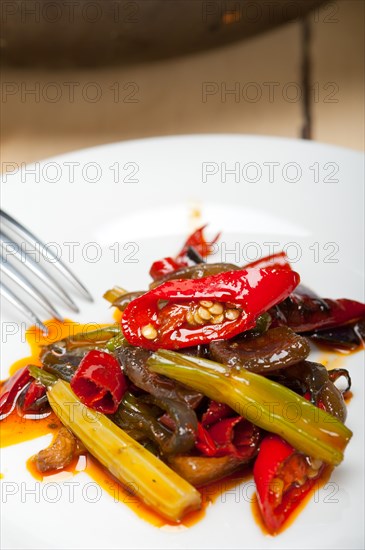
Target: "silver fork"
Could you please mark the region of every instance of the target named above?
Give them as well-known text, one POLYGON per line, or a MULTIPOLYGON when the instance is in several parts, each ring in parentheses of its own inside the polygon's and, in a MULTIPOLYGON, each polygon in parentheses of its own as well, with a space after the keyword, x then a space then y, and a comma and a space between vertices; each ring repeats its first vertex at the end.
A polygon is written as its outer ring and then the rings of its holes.
MULTIPOLYGON (((8 228, 24 241, 19 245, 2 229, 0 233, 1 254, 0 273, 5 275, 30 296, 51 316, 59 320, 63 319, 48 297, 19 271, 16 266, 20 262, 28 269, 62 301, 64 305, 76 312, 80 310, 75 303, 54 277, 49 273, 26 252, 24 244, 30 244, 34 249, 39 250, 44 258, 51 258, 53 266, 70 282, 79 293, 89 301, 93 301, 91 294, 81 282, 63 262, 55 255, 50 247, 45 244, 15 219, 4 211, 0 209, 0 221, 2 225, 8 228), (12 261, 8 260, 9 255, 12 261)), ((45 333, 47 328, 28 304, 21 299, 1 280, 0 285, 0 295, 13 305, 27 318, 34 324, 38 325, 45 333)))

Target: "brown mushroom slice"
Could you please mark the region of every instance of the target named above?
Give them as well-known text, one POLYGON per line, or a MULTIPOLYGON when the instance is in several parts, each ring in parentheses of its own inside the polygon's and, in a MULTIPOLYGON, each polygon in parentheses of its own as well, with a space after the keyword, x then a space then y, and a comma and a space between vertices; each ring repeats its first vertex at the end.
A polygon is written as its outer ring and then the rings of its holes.
POLYGON ((195 487, 199 487, 220 480, 233 472, 249 461, 243 460, 233 456, 211 457, 191 456, 181 455, 177 456, 169 457, 168 464, 178 474, 195 487))
POLYGON ((58 470, 64 468, 69 465, 74 457, 79 455, 85 450, 82 445, 67 428, 61 427, 49 447, 39 452, 34 458, 36 466, 39 472, 44 473, 53 470, 58 470))
POLYGON ((244 368, 251 372, 262 374, 288 367, 305 359, 309 355, 310 347, 307 339, 297 334, 287 327, 277 327, 269 330, 261 336, 247 338, 244 333, 236 338, 229 340, 220 340, 210 343, 209 348, 212 359, 233 368, 239 369, 244 368))

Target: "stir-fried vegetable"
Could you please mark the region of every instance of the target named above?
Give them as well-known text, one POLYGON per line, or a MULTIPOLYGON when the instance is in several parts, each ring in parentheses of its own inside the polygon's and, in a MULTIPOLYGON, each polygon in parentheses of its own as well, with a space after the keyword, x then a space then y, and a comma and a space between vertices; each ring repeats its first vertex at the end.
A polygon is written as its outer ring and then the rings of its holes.
POLYGON ((195 252, 201 257, 204 258, 213 252, 213 245, 219 239, 219 234, 209 243, 205 238, 204 233, 205 225, 195 231, 193 234, 188 237, 179 253, 175 258, 167 257, 154 262, 150 270, 150 275, 155 281, 159 280, 165 276, 174 272, 180 268, 187 266, 187 261, 189 257, 189 249, 194 248, 195 252))
POLYGON ((192 387, 213 399, 218 399, 258 426, 281 436, 298 450, 333 465, 339 464, 343 459, 343 453, 352 435, 351 431, 339 421, 324 411, 316 407, 292 391, 266 378, 242 369, 238 371, 227 370, 225 366, 206 359, 187 357, 172 351, 162 350, 152 356, 148 363, 152 371, 162 374, 192 387))
POLYGON ((285 441, 278 436, 268 435, 261 444, 260 451, 254 466, 254 477, 258 495, 258 500, 266 526, 271 533, 276 533, 311 489, 323 470, 323 463, 318 460, 314 460, 298 452, 285 441))
POLYGON ((200 487, 224 478, 235 471, 247 461, 231 455, 220 457, 192 456, 187 455, 181 456, 173 456, 168 458, 168 463, 171 467, 175 471, 190 483, 196 487, 200 487))
POLYGON ((212 342, 209 347, 211 358, 232 368, 244 368, 249 371, 261 374, 265 374, 280 369, 286 368, 293 364, 305 359, 310 353, 310 347, 308 341, 295 333, 287 327, 278 327, 267 331, 265 334, 258 337, 248 337, 244 334, 234 339, 228 341, 222 340, 212 342))
POLYGON ((150 371, 147 365, 147 361, 152 353, 141 348, 123 347, 118 350, 117 355, 119 360, 124 368, 124 372, 130 381, 138 388, 159 399, 166 400, 166 399, 185 402, 192 408, 196 408, 201 401, 203 396, 201 393, 191 389, 165 377, 159 375, 150 371))
POLYGON ((146 439, 150 440, 157 445, 159 452, 163 455, 170 455, 178 453, 184 453, 190 451, 195 443, 197 427, 197 420, 195 412, 185 402, 169 399, 159 399, 152 396, 148 396, 137 398, 128 392, 124 397, 118 410, 112 417, 114 422, 129 433, 134 433, 134 437, 141 441, 146 439), (162 423, 157 417, 161 417, 164 411, 167 411, 169 415, 171 430, 162 423))
MULTIPOLYGON (((295 387, 315 405, 323 409, 343 422, 345 421, 347 412, 346 407, 342 393, 338 390, 331 378, 335 378, 336 374, 333 372, 328 372, 326 368, 322 365, 317 363, 306 361, 302 361, 280 372, 278 379, 282 384, 286 385, 291 384, 295 387)), ((347 371, 342 370, 339 375, 347 377, 348 387, 349 390, 351 386, 351 380, 347 371)))
POLYGON ((167 282, 131 302, 125 310, 121 321, 123 333, 130 344, 155 350, 161 347, 165 349, 178 349, 212 341, 217 339, 232 337, 255 326, 256 319, 274 305, 287 297, 299 283, 299 276, 296 272, 285 269, 254 269, 232 271, 198 280, 176 280, 167 282), (161 301, 166 303, 161 307, 161 301))
POLYGON ((108 353, 98 350, 94 350, 89 352, 82 360, 71 381, 71 385, 72 389, 84 404, 106 414, 113 414, 117 409, 127 388, 127 382, 118 362, 113 356, 108 353))
MULTIPOLYGON (((132 490, 150 506, 159 510, 162 515, 173 521, 178 521, 190 510, 198 509, 201 504, 201 498, 196 489, 123 431, 106 416, 91 409, 82 404, 66 382, 59 380, 48 387, 48 396, 51 407, 63 423, 67 427, 79 438, 89 452, 96 458, 121 482, 132 490)), ((42 378, 42 374, 33 370, 34 373, 42 378)))
POLYGON ((50 406, 64 424, 48 448, 34 456, 34 463, 41 473, 64 468, 81 452, 92 454, 124 485, 135 492, 143 501, 169 520, 178 521, 188 512, 200 508, 202 498, 195 488, 223 478, 238 469, 253 469, 261 514, 270 533, 277 533, 323 472, 326 465, 339 465, 353 433, 343 424, 346 418, 344 394, 352 385, 347 369, 327 370, 324 365, 307 361, 310 352, 309 339, 351 351, 365 342, 365 305, 355 301, 323 299, 299 283, 299 275, 292 270, 285 253, 281 252, 241 267, 227 263, 205 263, 206 257, 213 253, 218 236, 209 243, 202 227, 192 234, 175 257, 166 257, 153 263, 150 272, 153 279, 149 291, 128 292, 119 286, 105 292, 104 299, 122 312, 121 322, 91 331, 78 333, 43 347, 40 354, 42 367, 27 365, 3 384, 0 396, 0 416, 50 413, 50 406), (341 377, 346 382, 345 387, 337 384, 341 377))
POLYGON ((24 367, 19 370, 5 382, 1 390, 0 397, 0 417, 10 414, 10 413, 14 407, 15 403, 20 391, 24 389, 29 383, 31 379, 29 372, 28 367, 24 367))
POLYGON ((297 332, 308 332, 321 329, 325 329, 337 327, 365 318, 365 304, 353 300, 343 299, 335 300, 315 297, 299 290, 295 291, 275 309, 270 312, 278 324, 285 324, 297 332))

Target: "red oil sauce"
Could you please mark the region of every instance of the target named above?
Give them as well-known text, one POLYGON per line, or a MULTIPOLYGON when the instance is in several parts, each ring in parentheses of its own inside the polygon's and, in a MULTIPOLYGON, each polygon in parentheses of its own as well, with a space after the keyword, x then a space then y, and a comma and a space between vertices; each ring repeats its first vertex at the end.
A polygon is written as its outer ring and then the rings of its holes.
MULTIPOLYGON (((126 505, 131 509, 143 520, 159 528, 166 526, 179 526, 190 527, 199 521, 205 516, 206 510, 224 491, 228 490, 251 477, 251 473, 246 472, 233 474, 220 482, 213 483, 205 487, 201 490, 202 500, 202 506, 200 510, 188 513, 179 523, 171 521, 163 517, 145 504, 135 495, 129 491, 104 467, 90 455, 83 455, 87 464, 83 470, 86 473, 106 492, 113 498, 115 502, 120 502, 126 505)), ((35 461, 32 456, 27 462, 27 468, 34 478, 40 481, 46 481, 48 477, 61 472, 57 470, 50 471, 45 474, 41 473, 37 470, 35 461)), ((80 472, 77 469, 79 457, 77 457, 65 468, 61 471, 76 475, 80 472)))
POLYGON ((269 532, 264 522, 260 509, 257 496, 255 493, 251 502, 251 510, 255 521, 265 535, 275 536, 280 534, 291 526, 313 497, 314 494, 329 481, 333 468, 328 466, 324 470, 321 475, 312 488, 277 532, 273 533, 269 532))
POLYGON ((316 343, 316 347, 318 348, 321 353, 318 359, 318 362, 324 365, 328 370, 332 370, 338 368, 343 368, 346 358, 359 352, 364 350, 364 345, 360 344, 357 348, 351 350, 341 349, 334 349, 333 347, 329 347, 322 344, 316 343))
POLYGON ((348 391, 343 394, 343 395, 346 405, 350 405, 349 404, 353 397, 353 393, 352 391, 348 391))
POLYGON ((15 410, 10 415, 1 421, 0 441, 1 447, 5 447, 19 443, 35 439, 44 435, 56 433, 62 425, 56 415, 52 413, 47 417, 35 420, 33 419, 27 419, 19 416, 15 410))

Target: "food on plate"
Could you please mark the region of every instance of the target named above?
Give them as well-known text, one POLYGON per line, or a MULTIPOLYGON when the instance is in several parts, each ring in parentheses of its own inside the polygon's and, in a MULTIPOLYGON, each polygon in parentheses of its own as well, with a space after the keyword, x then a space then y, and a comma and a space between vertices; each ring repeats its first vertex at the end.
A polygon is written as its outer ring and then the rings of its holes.
POLYGON ((220 235, 208 243, 202 226, 189 237, 178 254, 154 262, 150 270, 152 281, 149 290, 126 291, 119 286, 107 291, 104 296, 120 313, 120 322, 94 330, 74 334, 42 347, 38 365, 30 364, 22 367, 3 384, 0 397, 0 412, 3 420, 11 414, 44 416, 52 410, 63 424, 49 447, 40 451, 33 460, 39 472, 52 472, 66 467, 80 454, 91 453, 122 485, 131 486, 140 499, 170 521, 177 522, 202 505, 201 488, 245 469, 252 470, 262 518, 269 533, 277 534, 298 506, 329 469, 341 464, 353 432, 345 426, 346 414, 345 396, 351 388, 350 374, 343 368, 329 371, 321 364, 310 361, 310 341, 323 343, 335 349, 354 350, 364 345, 365 305, 354 300, 321 298, 300 284, 300 276, 291 266, 285 254, 279 253, 244 266, 206 261, 220 235))

